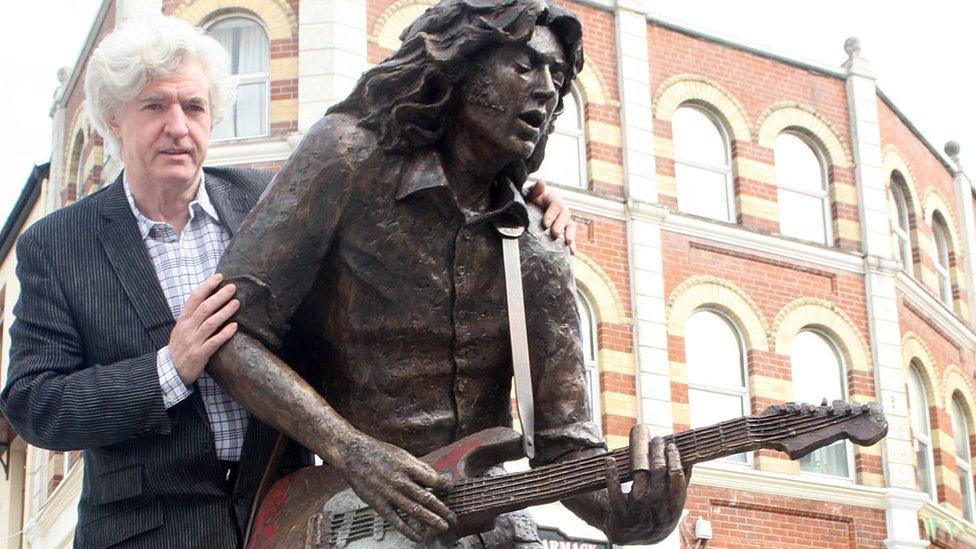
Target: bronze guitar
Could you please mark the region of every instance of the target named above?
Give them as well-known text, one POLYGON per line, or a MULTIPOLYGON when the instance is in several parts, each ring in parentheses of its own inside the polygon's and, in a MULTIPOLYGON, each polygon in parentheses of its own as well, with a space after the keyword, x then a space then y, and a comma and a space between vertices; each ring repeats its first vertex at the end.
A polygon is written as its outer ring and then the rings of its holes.
MULTIPOLYGON (((425 456, 423 460, 438 471, 449 474, 455 482, 451 490, 438 496, 458 515, 457 528, 442 539, 422 547, 450 547, 456 538, 490 529, 495 516, 533 505, 549 503, 606 487, 605 455, 576 459, 521 472, 492 477, 477 477, 486 467, 521 458, 521 435, 510 429, 499 427, 481 431, 425 456)), ((422 548, 397 532, 354 494, 351 488, 329 467, 308 467, 277 481, 260 505, 250 537, 249 549, 268 548, 422 548)), ((887 424, 878 402, 856 406, 837 400, 831 405, 788 404, 770 407, 760 415, 744 417, 670 435, 665 439, 676 443, 683 464, 688 465, 763 448, 781 450, 794 459, 844 438, 860 445, 873 445, 887 433, 887 424)), ((631 480, 629 448, 612 451, 622 481, 631 480)))

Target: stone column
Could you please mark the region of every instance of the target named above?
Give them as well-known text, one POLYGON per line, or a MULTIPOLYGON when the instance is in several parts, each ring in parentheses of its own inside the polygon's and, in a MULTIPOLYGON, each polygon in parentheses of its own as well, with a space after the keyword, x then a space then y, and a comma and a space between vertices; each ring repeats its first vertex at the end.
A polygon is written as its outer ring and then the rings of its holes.
MULTIPOLYGON (((661 224, 668 210, 658 205, 654 139, 652 120, 652 93, 649 72, 647 18, 649 1, 641 0, 617 0, 615 12, 615 31, 621 104, 623 145, 624 182, 628 208, 628 233, 631 268, 631 282, 635 323, 638 372, 637 394, 639 401, 638 420, 649 425, 654 436, 673 433, 673 416, 671 406, 670 369, 668 356, 661 232, 661 224)), ((680 545, 680 534, 676 528, 670 537, 654 547, 677 549, 680 545)))
POLYGON ((144 11, 153 11, 161 13, 163 8, 162 0, 116 0, 116 21, 120 22, 130 15, 137 12, 144 11))
POLYGON ((299 7, 299 70, 298 99, 299 105, 298 124, 299 132, 304 133, 323 115, 330 106, 347 96, 360 76, 367 66, 366 0, 301 0, 299 7))
POLYGON ((66 85, 71 74, 71 67, 63 67, 56 72, 59 84, 55 92, 49 114, 52 119, 51 154, 48 184, 46 189, 47 195, 44 199, 44 213, 51 212, 61 206, 61 189, 64 183, 65 151, 66 147, 65 130, 66 107, 64 94, 66 85))
MULTIPOLYGON (((895 275, 900 267, 892 248, 885 174, 882 165, 882 159, 876 82, 869 63, 860 57, 860 43, 855 37, 844 42, 848 58, 844 66, 847 73, 846 86, 860 215, 862 248, 865 254, 866 295, 872 355, 875 361, 875 380, 878 397, 882 401, 889 424, 889 432, 882 445, 886 484, 893 489, 912 492, 916 491, 914 455, 909 426, 905 372, 901 356, 901 336, 898 315, 895 275)), ((890 549, 917 547, 920 542, 916 515, 910 514, 911 528, 902 527, 909 507, 896 503, 906 498, 891 498, 887 508, 888 536, 885 542, 890 549)))
POLYGON ((976 254, 976 214, 974 208, 972 183, 964 170, 959 158, 960 146, 956 141, 948 141, 943 148, 957 168, 953 171, 957 203, 957 210, 960 214, 963 248, 966 258, 965 270, 967 274, 966 283, 967 300, 970 318, 969 323, 971 327, 976 327, 976 254))

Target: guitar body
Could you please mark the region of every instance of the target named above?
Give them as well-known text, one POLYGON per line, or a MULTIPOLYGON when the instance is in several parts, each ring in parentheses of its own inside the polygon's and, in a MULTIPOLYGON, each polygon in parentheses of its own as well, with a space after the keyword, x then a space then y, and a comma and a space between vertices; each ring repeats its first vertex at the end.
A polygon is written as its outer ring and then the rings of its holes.
MULTIPOLYGON (((458 528, 439 541, 417 544, 390 527, 363 502, 356 495, 340 475, 328 466, 305 467, 277 481, 271 488, 261 503, 253 524, 248 549, 279 548, 332 548, 357 549, 364 548, 409 549, 429 547, 439 549, 453 547, 457 537, 491 529, 494 516, 459 515, 458 528)), ((521 457, 521 435, 510 429, 498 427, 479 432, 440 449, 421 459, 437 471, 449 475, 455 482, 475 478, 490 466, 521 457)))
MULTIPOLYGON (((496 427, 474 434, 421 458, 432 468, 451 477, 455 485, 437 496, 457 515, 456 527, 434 543, 416 544, 394 530, 355 495, 344 479, 328 467, 308 467, 277 481, 262 501, 252 527, 247 549, 282 548, 370 548, 400 549, 425 547, 450 548, 462 537, 490 530, 497 515, 527 507, 556 501, 606 487, 606 457, 612 457, 622 483, 632 479, 629 447, 614 450, 604 455, 590 455, 539 467, 530 471, 486 477, 481 475, 489 467, 522 457, 521 436, 511 429, 496 427)), ((836 400, 831 406, 825 402, 820 406, 790 403, 769 407, 760 415, 728 420, 715 425, 668 435, 666 441, 675 443, 684 466, 765 447, 785 452, 794 460, 843 438, 864 446, 878 442, 887 432, 887 425, 879 403, 851 404, 836 400)))

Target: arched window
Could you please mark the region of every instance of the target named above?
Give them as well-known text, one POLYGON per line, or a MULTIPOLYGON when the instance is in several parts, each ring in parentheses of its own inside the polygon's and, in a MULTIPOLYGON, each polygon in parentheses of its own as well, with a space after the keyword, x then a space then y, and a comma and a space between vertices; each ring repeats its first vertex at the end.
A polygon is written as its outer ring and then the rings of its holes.
POLYGON ((678 207, 680 211, 728 222, 734 221, 734 214, 729 142, 721 126, 710 113, 693 106, 685 105, 677 109, 672 118, 672 127, 678 207))
POLYGON ((780 223, 780 232, 784 235, 828 245, 831 241, 830 226, 830 214, 827 185, 826 172, 821 155, 803 138, 796 133, 784 132, 777 137, 774 143, 774 158, 778 191, 778 200, 780 223))
POLYGON ((960 401, 958 395, 954 395, 950 412, 951 422, 955 447, 955 460, 957 468, 960 490, 961 503, 963 514, 966 520, 973 521, 974 513, 973 488, 973 475, 970 448, 970 432, 965 410, 960 401))
POLYGON ((931 499, 935 500, 935 485, 928 405, 923 383, 918 370, 918 365, 913 362, 910 368, 907 388, 908 392, 914 450, 916 455, 916 478, 919 490, 928 494, 931 499))
POLYGON ((584 374, 594 421, 598 428, 602 429, 600 401, 600 390, 597 347, 597 325, 592 308, 587 299, 577 290, 577 308, 580 315, 584 363, 584 374))
POLYGON ((209 34, 225 48, 230 58, 231 72, 238 80, 237 100, 227 111, 222 121, 214 128, 213 135, 215 139, 245 138, 267 135, 269 131, 269 41, 266 31, 257 21, 244 17, 237 16, 219 20, 210 27, 209 34))
POLYGON ((570 187, 585 188, 587 184, 586 171, 586 147, 583 120, 583 104, 575 87, 563 99, 563 113, 556 119, 554 132, 549 135, 543 163, 533 175, 534 178, 570 187))
MULTIPOLYGON (((810 330, 802 330, 794 336, 791 347, 791 367, 793 379, 794 396, 797 401, 819 405, 824 398, 829 402, 836 400, 846 400, 846 387, 843 361, 834 343, 820 333, 810 330)), ((843 477, 850 477, 853 470, 851 448, 847 441, 840 441, 826 447, 816 450, 800 459, 801 471, 843 477)))
MULTIPOLYGON (((688 376, 688 392, 690 421, 693 428, 708 426, 722 421, 747 415, 749 411, 744 354, 741 336, 732 323, 723 316, 711 310, 702 309, 695 312, 688 320, 685 327, 685 360, 688 376)), ((730 461, 747 462, 748 458, 745 453, 725 458, 730 461)))
POLYGON ((903 269, 910 274, 913 273, 912 265, 913 261, 908 208, 904 186, 897 173, 893 173, 890 182, 890 209, 892 230, 895 236, 896 257, 901 261, 903 269))
POLYGON ((952 306, 952 286, 949 268, 949 244, 948 233, 945 222, 940 215, 934 214, 932 224, 933 238, 935 242, 936 252, 933 263, 937 274, 940 298, 944 304, 951 308, 952 306))

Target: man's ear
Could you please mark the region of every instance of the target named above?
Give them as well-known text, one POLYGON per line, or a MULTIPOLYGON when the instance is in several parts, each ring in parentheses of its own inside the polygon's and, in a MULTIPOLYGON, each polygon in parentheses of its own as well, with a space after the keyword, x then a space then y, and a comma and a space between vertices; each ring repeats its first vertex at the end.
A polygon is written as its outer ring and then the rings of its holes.
POLYGON ((116 117, 111 115, 106 117, 106 125, 109 132, 116 140, 121 141, 121 127, 116 121, 116 117))

